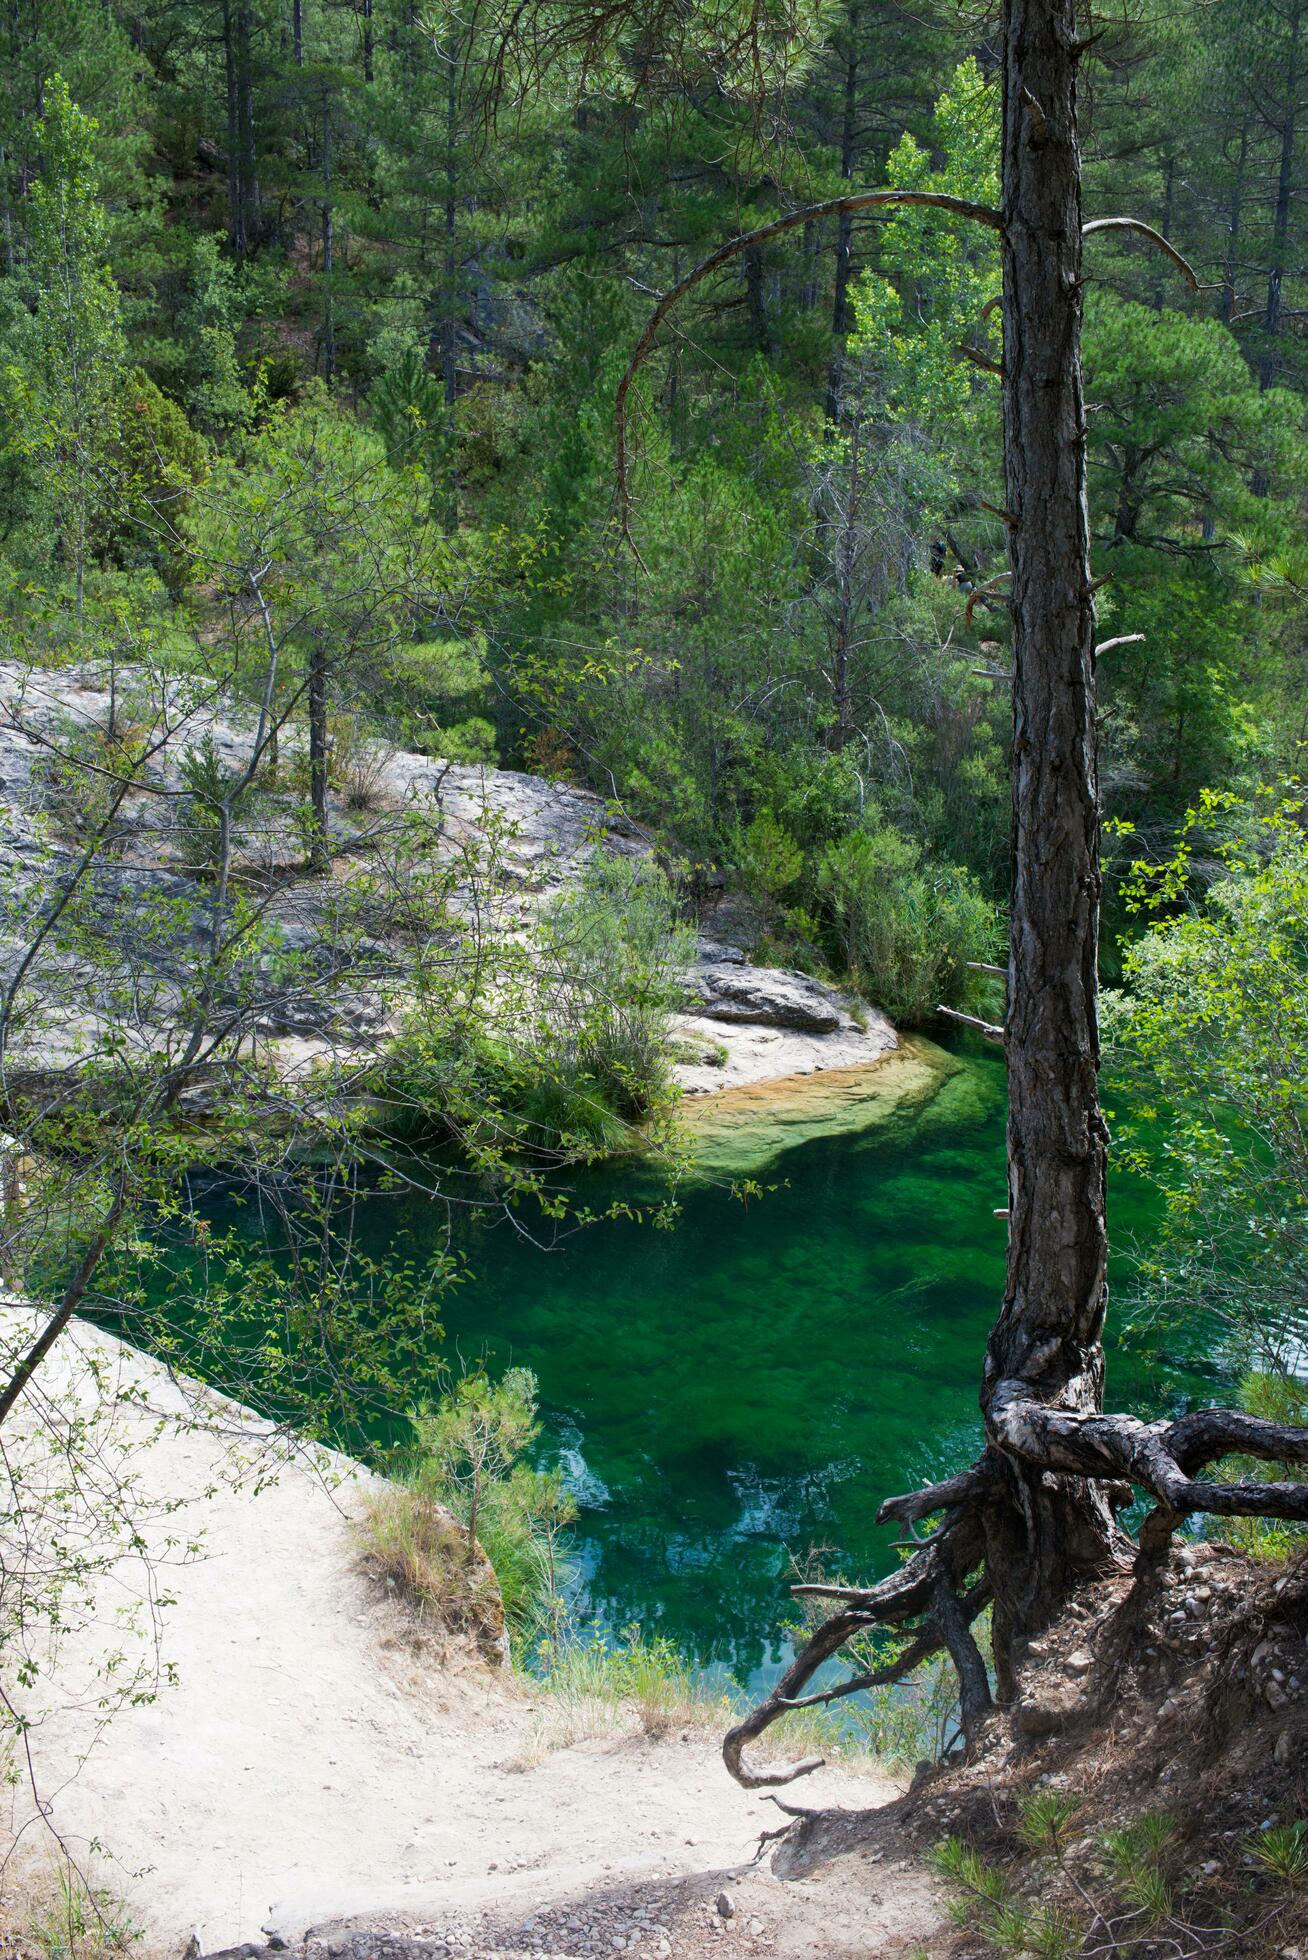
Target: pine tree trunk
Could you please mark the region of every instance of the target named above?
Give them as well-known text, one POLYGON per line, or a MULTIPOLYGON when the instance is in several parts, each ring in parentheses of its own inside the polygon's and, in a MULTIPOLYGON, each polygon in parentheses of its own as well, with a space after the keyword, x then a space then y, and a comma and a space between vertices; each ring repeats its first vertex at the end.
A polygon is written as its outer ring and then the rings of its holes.
MULTIPOLYGON (((1274 384, 1277 366, 1276 337, 1279 331, 1290 212, 1294 189, 1294 162, 1296 145, 1301 33, 1304 7, 1296 5, 1293 11, 1287 67, 1284 78, 1284 114, 1282 124, 1268 286, 1263 321, 1264 342, 1258 369, 1259 389, 1264 393, 1274 384)), ((1260 467, 1254 472, 1251 487, 1256 496, 1266 496, 1271 483, 1266 470, 1260 467)))
MULTIPOLYGON (((852 276, 852 216, 843 213, 837 221, 834 292, 832 317, 833 349, 828 374, 825 414, 831 424, 838 422, 844 359, 844 341, 849 329, 848 294, 852 276)), ((856 128, 859 70, 858 39, 860 7, 857 0, 852 0, 847 17, 848 40, 845 65, 840 166, 842 181, 852 181, 856 155, 856 128)))
POLYGON ((239 87, 235 39, 235 16, 229 3, 223 7, 223 28, 226 96, 227 182, 229 235, 234 256, 239 260, 245 256, 248 245, 245 227, 245 203, 242 186, 239 87))
POLYGON ((309 732, 310 838, 307 868, 312 872, 324 872, 328 867, 328 739, 327 716, 328 684, 326 647, 321 635, 315 635, 311 646, 307 696, 309 732))
POLYGON ((1076 124, 1076 0, 1006 0, 1003 132, 1005 469, 1014 622, 1013 873, 1007 1050, 1009 1086, 1009 1251, 1005 1301, 989 1341, 981 1402, 993 1438, 1000 1442, 1013 1500, 990 1509, 987 1564, 995 1586, 995 1639, 1001 1694, 1009 1687, 1014 1643, 1044 1625, 1081 1576, 1109 1561, 1113 1521, 1102 1496, 1084 1481, 1025 1468, 1003 1414, 1015 1386, 1054 1407, 1083 1412, 1101 1407, 1106 1296, 1105 1128, 1098 1104, 1097 947, 1100 886, 1093 629, 1080 338, 1082 300, 1080 171, 1076 124))
POLYGON ((1276 367, 1275 335, 1279 330, 1290 212, 1294 191, 1294 162, 1296 143, 1301 29, 1304 9, 1296 5, 1292 17, 1287 69, 1283 81, 1285 108, 1280 132, 1281 138, 1273 221, 1272 251, 1263 324, 1265 343, 1259 367, 1259 387, 1265 391, 1274 382, 1276 367))
POLYGON ((323 323, 322 327, 324 378, 330 384, 334 378, 335 362, 335 330, 333 285, 334 263, 334 218, 332 198, 332 124, 329 100, 324 92, 322 131, 322 160, 321 167, 324 195, 321 209, 323 264, 323 323))
MULTIPOLYGON (((444 52, 446 71, 446 109, 443 278, 441 351, 447 430, 453 436, 457 398, 457 341, 456 298, 458 283, 458 190, 459 72, 457 43, 451 27, 444 52)), ((452 454, 447 461, 448 477, 443 521, 446 535, 454 535, 458 524, 458 500, 452 454)))
POLYGON ((238 89, 240 168, 240 192, 243 208, 242 225, 246 248, 253 247, 258 239, 261 215, 261 200, 257 169, 257 146, 254 111, 254 88, 251 9, 247 6, 240 6, 236 18, 236 58, 238 89))
POLYGON ((1236 283, 1239 267, 1245 182, 1250 133, 1248 118, 1241 122, 1239 147, 1228 207, 1220 318, 1223 324, 1229 327, 1236 309, 1237 300, 1236 283))

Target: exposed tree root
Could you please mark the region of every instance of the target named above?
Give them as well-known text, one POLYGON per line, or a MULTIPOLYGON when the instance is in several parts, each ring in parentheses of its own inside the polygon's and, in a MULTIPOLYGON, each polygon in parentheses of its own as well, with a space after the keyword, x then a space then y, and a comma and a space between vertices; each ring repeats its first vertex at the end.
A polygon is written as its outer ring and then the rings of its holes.
MULTIPOLYGON (((1004 1381, 989 1398, 992 1444, 975 1466, 951 1479, 884 1501, 877 1521, 899 1521, 915 1551, 898 1570, 871 1588, 809 1583, 792 1588, 797 1596, 838 1598, 843 1605, 818 1627, 774 1688, 724 1739, 723 1757, 732 1776, 747 1789, 784 1785, 823 1767, 823 1757, 757 1767, 745 1762, 745 1749, 783 1715, 901 1680, 935 1653, 947 1651, 959 1677, 961 1728, 969 1750, 993 1704, 986 1667, 969 1628, 996 1593, 985 1563, 993 1511, 1020 1502, 1021 1470, 1051 1484, 1069 1476, 1101 1485, 1112 1509, 1119 1509, 1137 1489, 1155 1500, 1134 1545, 1134 1585, 1109 1625, 1106 1646, 1126 1651, 1159 1588, 1175 1530, 1190 1513, 1308 1520, 1308 1483, 1214 1482, 1198 1479, 1194 1473, 1231 1452, 1271 1462, 1308 1463, 1308 1428, 1275 1424, 1230 1409, 1207 1409, 1171 1421, 1143 1422, 1131 1416, 1073 1413, 1037 1402, 1024 1382, 1004 1381), (885 1664, 806 1694, 809 1681, 852 1640, 879 1625, 911 1636, 885 1664), (943 1522, 929 1538, 918 1539, 913 1526, 943 1512, 943 1522)), ((1013 1656, 1002 1656, 998 1672, 1002 1690, 1013 1678, 1013 1656)), ((1123 1560, 1132 1552, 1131 1541, 1119 1533, 1123 1560)))

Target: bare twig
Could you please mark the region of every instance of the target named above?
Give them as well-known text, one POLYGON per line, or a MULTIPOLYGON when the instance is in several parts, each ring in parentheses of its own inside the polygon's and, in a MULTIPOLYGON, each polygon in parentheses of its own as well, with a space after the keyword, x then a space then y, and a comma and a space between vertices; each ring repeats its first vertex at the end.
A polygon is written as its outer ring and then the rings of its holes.
POLYGON ((981 1034, 988 1040, 1002 1045, 1004 1038, 1004 1031, 1002 1027, 962 1011, 938 1004, 937 1012, 947 1018, 972 1028, 981 1034))

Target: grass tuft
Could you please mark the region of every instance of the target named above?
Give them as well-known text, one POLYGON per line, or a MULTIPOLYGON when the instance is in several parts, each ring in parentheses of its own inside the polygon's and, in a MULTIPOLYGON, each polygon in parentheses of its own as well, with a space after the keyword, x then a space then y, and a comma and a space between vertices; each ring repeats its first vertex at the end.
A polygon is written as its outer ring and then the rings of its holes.
POLYGON ((143 1930, 132 1922, 122 1901, 106 1889, 90 1887, 73 1865, 65 1863, 55 1867, 52 1890, 28 1916, 27 1935, 44 1960, 120 1960, 140 1942, 143 1930))
POLYGON ((448 1632, 471 1635, 481 1641, 499 1642, 504 1626, 503 1610, 492 1568, 477 1546, 470 1557, 466 1537, 450 1513, 423 1491, 410 1485, 388 1484, 369 1501, 364 1524, 367 1563, 369 1568, 425 1620, 448 1632))

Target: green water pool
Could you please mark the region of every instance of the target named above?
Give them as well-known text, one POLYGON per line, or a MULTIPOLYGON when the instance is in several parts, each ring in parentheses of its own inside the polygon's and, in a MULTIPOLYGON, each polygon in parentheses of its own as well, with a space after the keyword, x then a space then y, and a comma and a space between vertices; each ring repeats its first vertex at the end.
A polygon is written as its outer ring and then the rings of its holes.
MULTIPOLYGON (((773 1157, 766 1176, 777 1187, 744 1203, 711 1177, 684 1187, 675 1230, 622 1221, 600 1223, 546 1252, 504 1223, 478 1229, 466 1245, 474 1276, 444 1306, 448 1350, 530 1367, 540 1380, 544 1460, 562 1463, 578 1502, 576 1604, 581 1615, 664 1633, 699 1660, 757 1685, 783 1652, 790 1559, 822 1546, 831 1569, 873 1577, 892 1565, 891 1533, 873 1522, 882 1497, 962 1466, 977 1445, 976 1391, 982 1347, 1002 1291, 1005 1237, 1004 1084, 999 1056, 956 1054, 929 1093, 896 1100, 857 1133, 811 1137, 773 1157)), ((431 1247, 444 1222, 425 1202, 391 1197, 369 1205, 364 1224, 373 1253, 431 1247)), ((1110 1393, 1128 1406, 1145 1387, 1130 1353, 1112 1351, 1110 1393)), ((1115 1223, 1126 1237, 1140 1221, 1143 1194, 1114 1186, 1115 1223)), ((617 1173, 587 1179, 582 1196, 596 1204, 625 1187, 617 1173)))

